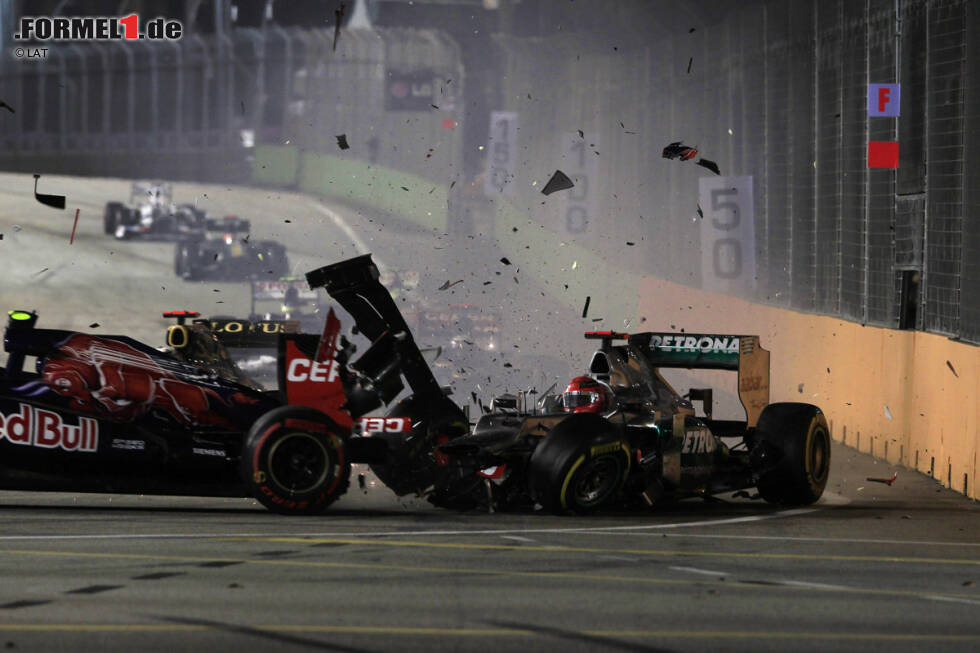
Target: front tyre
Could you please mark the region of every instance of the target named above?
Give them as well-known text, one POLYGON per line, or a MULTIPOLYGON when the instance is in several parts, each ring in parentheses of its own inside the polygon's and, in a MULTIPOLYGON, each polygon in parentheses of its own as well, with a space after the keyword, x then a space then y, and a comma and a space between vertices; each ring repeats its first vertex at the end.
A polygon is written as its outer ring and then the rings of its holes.
POLYGON ((831 450, 830 431, 825 417, 818 407, 803 403, 774 403, 763 409, 756 428, 756 446, 766 448, 768 457, 775 456, 775 462, 760 478, 757 485, 760 494, 767 502, 785 505, 808 505, 817 501, 824 491, 829 474, 831 450))
POLYGON ((104 214, 104 233, 108 235, 114 234, 119 222, 119 215, 124 206, 119 202, 108 202, 105 207, 104 214))
POLYGON ((531 497, 552 513, 562 513, 570 510, 580 514, 589 514, 610 503, 619 493, 628 475, 630 466, 629 448, 613 425, 598 415, 582 414, 567 418, 558 424, 535 450, 529 461, 527 475, 531 497))
POLYGON ((342 429, 328 417, 315 409, 298 406, 284 406, 271 411, 255 422, 247 434, 241 462, 242 478, 254 497, 273 512, 290 515, 312 515, 321 513, 348 490, 350 475, 350 464, 346 459, 342 429))

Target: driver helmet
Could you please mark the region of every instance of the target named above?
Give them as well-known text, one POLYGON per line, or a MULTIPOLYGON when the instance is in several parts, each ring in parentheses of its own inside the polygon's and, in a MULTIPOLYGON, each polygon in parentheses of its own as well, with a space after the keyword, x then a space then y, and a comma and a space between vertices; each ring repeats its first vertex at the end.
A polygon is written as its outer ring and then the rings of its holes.
POLYGON ((562 403, 565 412, 584 413, 603 413, 609 410, 612 404, 613 398, 611 390, 604 384, 588 376, 580 376, 572 379, 563 394, 562 403))

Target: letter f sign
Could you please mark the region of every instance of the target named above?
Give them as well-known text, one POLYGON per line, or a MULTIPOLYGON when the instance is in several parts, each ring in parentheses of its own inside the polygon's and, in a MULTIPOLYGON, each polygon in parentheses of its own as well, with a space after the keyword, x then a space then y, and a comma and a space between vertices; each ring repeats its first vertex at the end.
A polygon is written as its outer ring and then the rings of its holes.
POLYGON ((871 117, 895 117, 899 116, 900 104, 900 84, 869 84, 868 89, 868 115, 871 117))

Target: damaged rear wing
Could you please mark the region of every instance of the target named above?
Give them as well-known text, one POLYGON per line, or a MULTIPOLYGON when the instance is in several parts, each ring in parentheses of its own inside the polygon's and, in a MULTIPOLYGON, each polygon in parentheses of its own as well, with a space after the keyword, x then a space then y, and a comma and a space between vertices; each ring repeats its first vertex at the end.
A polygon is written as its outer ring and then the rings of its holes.
POLYGON ((322 288, 354 318, 358 330, 372 342, 371 346, 349 367, 362 376, 362 392, 348 392, 348 406, 353 417, 359 417, 377 405, 377 400, 387 403, 402 389, 397 374, 403 375, 415 396, 421 398, 442 398, 444 394, 422 354, 404 318, 389 292, 379 281, 380 273, 370 253, 316 269, 306 274, 310 289, 322 288), (365 393, 374 394, 376 398, 364 397, 365 393))
POLYGON ((770 352, 762 348, 757 335, 689 334, 685 333, 649 332, 630 335, 628 341, 643 352, 654 367, 663 368, 714 369, 737 371, 739 398, 745 410, 749 427, 755 426, 762 411, 770 402, 770 352))

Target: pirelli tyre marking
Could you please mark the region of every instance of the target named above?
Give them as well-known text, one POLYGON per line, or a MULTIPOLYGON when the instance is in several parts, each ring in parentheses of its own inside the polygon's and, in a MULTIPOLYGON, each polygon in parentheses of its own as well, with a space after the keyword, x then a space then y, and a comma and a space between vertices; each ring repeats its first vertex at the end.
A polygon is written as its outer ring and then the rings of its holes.
POLYGON ((582 454, 571 466, 564 479, 559 496, 562 509, 568 509, 568 492, 577 471, 588 461, 589 465, 584 476, 576 480, 572 488, 577 498, 587 503, 604 496, 615 489, 610 485, 619 485, 620 480, 627 476, 630 465, 630 451, 626 444, 621 442, 612 442, 591 447, 588 454, 582 454), (624 470, 614 454, 621 450, 625 455, 625 468, 624 470))

